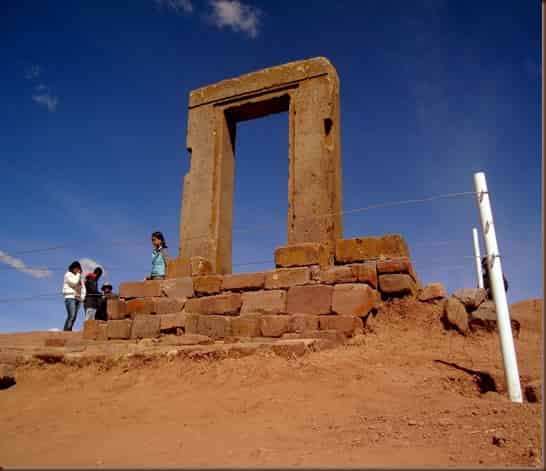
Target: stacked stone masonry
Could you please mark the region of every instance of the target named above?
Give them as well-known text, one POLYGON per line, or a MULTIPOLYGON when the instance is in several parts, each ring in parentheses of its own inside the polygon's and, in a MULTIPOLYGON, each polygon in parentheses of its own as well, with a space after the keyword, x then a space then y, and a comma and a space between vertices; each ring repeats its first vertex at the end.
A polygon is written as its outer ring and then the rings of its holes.
MULTIPOLYGON (((195 275, 178 277, 169 272, 166 280, 143 281, 122 283, 119 290, 119 298, 108 300, 108 322, 86 322, 84 332, 87 339, 134 339, 158 337, 163 334, 198 334, 220 339, 235 337, 302 338, 347 338, 363 330, 363 318, 377 310, 382 302, 392 297, 416 296, 423 291, 410 259, 407 247, 402 237, 395 235, 381 237, 338 240, 335 256, 325 264, 321 254, 328 253, 318 244, 300 244, 278 248, 275 253, 276 269, 266 272, 221 275, 196 271, 195 275)), ((201 260, 201 266, 208 266, 205 262, 201 260)))

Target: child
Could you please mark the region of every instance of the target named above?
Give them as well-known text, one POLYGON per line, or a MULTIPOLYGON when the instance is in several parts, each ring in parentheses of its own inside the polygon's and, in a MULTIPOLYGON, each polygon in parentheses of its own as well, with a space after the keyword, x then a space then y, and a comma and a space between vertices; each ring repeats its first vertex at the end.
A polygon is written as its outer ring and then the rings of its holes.
POLYGON ((153 247, 152 258, 152 268, 150 276, 148 279, 153 280, 160 280, 165 279, 168 257, 167 250, 167 246, 163 234, 160 232, 153 232, 151 239, 153 247))
POLYGON ((86 292, 86 296, 84 304, 85 310, 85 320, 94 320, 98 309, 100 300, 101 294, 98 289, 98 281, 104 271, 100 267, 96 267, 93 273, 89 273, 86 277, 85 284, 86 292))
POLYGON ((115 298, 118 296, 112 292, 112 284, 106 283, 102 285, 101 289, 103 293, 102 297, 100 298, 99 305, 98 309, 96 313, 95 318, 97 320, 108 321, 107 307, 107 303, 108 299, 115 298))
POLYGON ((73 261, 64 276, 63 287, 62 291, 64 298, 67 316, 64 326, 64 331, 71 331, 74 323, 76 319, 78 310, 81 303, 85 300, 86 290, 81 278, 82 267, 78 261, 73 261))

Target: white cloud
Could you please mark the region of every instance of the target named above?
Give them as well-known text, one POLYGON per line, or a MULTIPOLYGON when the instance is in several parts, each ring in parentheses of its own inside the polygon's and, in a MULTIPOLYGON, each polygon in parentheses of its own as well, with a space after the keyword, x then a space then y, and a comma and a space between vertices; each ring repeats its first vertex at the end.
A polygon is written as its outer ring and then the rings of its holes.
POLYGON ((48 110, 48 111, 52 112, 56 111, 59 101, 58 97, 54 96, 49 93, 45 93, 41 94, 32 96, 33 101, 42 106, 45 106, 48 110))
POLYGON ((171 10, 178 12, 181 10, 187 13, 193 13, 193 6, 191 0, 156 0, 157 5, 160 7, 164 7, 171 10))
POLYGON ((79 260, 79 261, 82 267, 83 274, 85 274, 93 272, 95 268, 100 266, 102 268, 103 272, 103 277, 105 277, 107 273, 103 266, 96 261, 92 259, 88 258, 83 258, 79 260))
POLYGON ((245 33, 252 38, 255 38, 258 34, 262 12, 260 9, 245 4, 238 0, 210 0, 210 4, 213 10, 212 16, 212 20, 218 28, 228 27, 237 32, 241 32, 245 33))
POLYGON ((0 250, 0 262, 4 263, 10 266, 16 270, 29 275, 36 278, 43 278, 51 276, 52 272, 46 268, 31 268, 26 265, 22 260, 11 256, 5 252, 0 250))
POLYGON ((31 65, 33 66, 28 67, 25 73, 25 77, 27 80, 31 80, 35 79, 39 77, 41 73, 41 69, 40 66, 36 65, 31 65))

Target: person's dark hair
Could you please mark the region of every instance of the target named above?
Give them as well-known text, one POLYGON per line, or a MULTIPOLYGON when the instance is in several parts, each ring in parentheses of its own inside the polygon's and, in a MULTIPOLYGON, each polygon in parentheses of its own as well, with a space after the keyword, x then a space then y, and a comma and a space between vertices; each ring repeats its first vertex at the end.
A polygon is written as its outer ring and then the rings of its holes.
POLYGON ((82 270, 81 264, 77 261, 75 261, 71 263, 68 268, 69 271, 72 272, 76 269, 80 269, 81 272, 82 270))
POLYGON ((97 277, 98 279, 103 273, 103 271, 101 267, 97 267, 94 269, 94 273, 97 277))
POLYGON ((112 285, 108 283, 106 283, 101 286, 101 290, 103 291, 107 288, 113 289, 112 285))
POLYGON ((161 241, 162 245, 163 248, 167 248, 167 245, 164 237, 162 233, 158 231, 157 231, 153 233, 151 237, 159 239, 161 241))

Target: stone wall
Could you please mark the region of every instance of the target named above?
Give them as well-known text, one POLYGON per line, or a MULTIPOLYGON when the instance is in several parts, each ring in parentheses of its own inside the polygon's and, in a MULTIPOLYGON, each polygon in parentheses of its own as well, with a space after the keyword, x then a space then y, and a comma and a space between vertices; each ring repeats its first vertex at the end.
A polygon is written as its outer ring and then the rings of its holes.
POLYGON ((397 235, 337 241, 334 257, 319 243, 303 243, 278 248, 275 253, 275 270, 264 272, 218 275, 210 272, 210 265, 203 260, 192 260, 169 265, 169 275, 166 280, 128 282, 120 284, 119 299, 108 302, 109 322, 87 322, 84 331, 85 338, 130 339, 159 337, 162 333, 195 334, 206 335, 214 339, 259 337, 278 338, 322 338, 342 340, 362 331, 368 315, 376 310, 382 301, 394 297, 416 295, 420 287, 405 241, 397 235))

